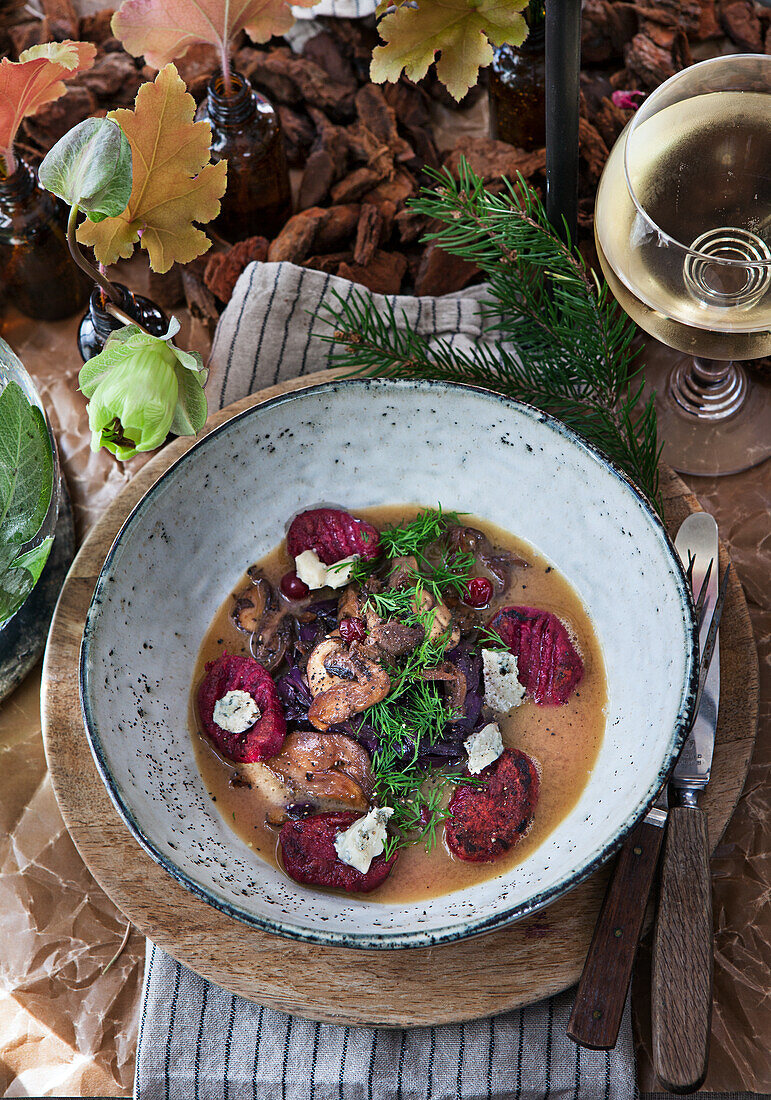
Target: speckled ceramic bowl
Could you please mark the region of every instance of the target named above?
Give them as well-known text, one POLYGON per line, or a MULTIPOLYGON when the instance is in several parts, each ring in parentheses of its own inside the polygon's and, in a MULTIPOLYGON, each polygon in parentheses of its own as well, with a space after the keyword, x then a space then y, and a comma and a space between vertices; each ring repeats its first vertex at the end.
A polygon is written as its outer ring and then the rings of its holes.
POLYGON ((696 673, 695 632, 686 582, 668 537, 650 506, 621 473, 557 422, 530 408, 481 390, 438 383, 347 380, 286 395, 233 418, 196 445, 152 487, 121 529, 102 569, 86 624, 81 655, 81 693, 88 735, 99 770, 119 812, 143 847, 182 884, 232 916, 275 933, 326 944, 384 949, 440 943, 498 927, 545 905, 581 881, 610 854, 652 799, 676 756, 693 705, 696 673), (216 610, 248 565, 280 542, 288 519, 302 507, 334 502, 352 509, 396 501, 434 503, 477 514, 528 540, 574 585, 590 613, 603 648, 609 691, 607 728, 597 762, 579 802, 568 816, 524 862, 497 878, 428 902, 392 905, 326 894, 296 885, 255 856, 220 817, 199 777, 188 727, 188 703, 198 646, 216 610))

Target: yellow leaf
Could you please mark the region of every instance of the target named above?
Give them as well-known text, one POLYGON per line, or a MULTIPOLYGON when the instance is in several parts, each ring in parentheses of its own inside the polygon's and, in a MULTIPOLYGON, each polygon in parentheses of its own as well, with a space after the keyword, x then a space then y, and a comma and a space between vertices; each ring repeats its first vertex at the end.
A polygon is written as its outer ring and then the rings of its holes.
POLYGON ((397 81, 402 71, 412 80, 422 79, 439 52, 437 75, 456 100, 460 100, 477 81, 479 68, 490 64, 493 59, 492 47, 508 43, 520 46, 527 35, 527 25, 521 13, 528 0, 420 0, 417 7, 408 7, 400 0, 397 10, 383 17, 378 24, 378 30, 386 45, 374 48, 370 74, 373 82, 397 81))
POLYGON ((207 122, 194 122, 195 103, 172 63, 164 67, 154 81, 141 86, 135 100, 135 110, 119 109, 108 115, 121 126, 131 146, 133 166, 133 186, 129 202, 123 214, 96 223, 85 220, 78 229, 78 240, 93 247, 98 260, 105 266, 130 256, 137 241, 148 251, 151 268, 158 273, 167 272, 174 262, 186 263, 207 251, 211 242, 193 223, 207 223, 219 214, 221 197, 226 188, 226 161, 210 164, 211 129, 207 122))
MULTIPOLYGON (((293 25, 294 19, 290 9, 290 0, 124 0, 112 19, 112 30, 128 52, 136 56, 144 56, 148 64, 159 69, 172 60, 182 57, 191 45, 197 42, 206 42, 217 48, 221 55, 230 48, 231 40, 244 29, 254 41, 265 42, 274 35, 282 35, 293 25)), ((294 0, 295 4, 304 7, 312 6, 318 0, 294 0)))

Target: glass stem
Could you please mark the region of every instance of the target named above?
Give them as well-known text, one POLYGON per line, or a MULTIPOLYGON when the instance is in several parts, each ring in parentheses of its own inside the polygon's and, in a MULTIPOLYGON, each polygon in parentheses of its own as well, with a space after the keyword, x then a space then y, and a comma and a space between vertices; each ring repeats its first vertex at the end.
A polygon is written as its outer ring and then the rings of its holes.
POLYGON ((670 394, 682 413, 703 420, 722 420, 734 415, 744 404, 748 390, 748 382, 746 372, 740 364, 732 361, 711 360, 694 357, 677 364, 671 372, 669 384, 670 394))

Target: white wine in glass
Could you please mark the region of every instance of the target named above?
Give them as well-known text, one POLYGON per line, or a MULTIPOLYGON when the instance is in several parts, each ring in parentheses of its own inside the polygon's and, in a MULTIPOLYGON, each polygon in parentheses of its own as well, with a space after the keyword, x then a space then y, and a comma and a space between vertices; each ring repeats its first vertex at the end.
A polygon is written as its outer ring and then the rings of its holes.
POLYGON ((731 55, 698 64, 672 77, 647 99, 613 147, 599 185, 595 215, 595 235, 600 262, 610 287, 627 314, 666 347, 646 346, 645 375, 655 390, 665 459, 681 471, 692 473, 729 473, 749 467, 771 454, 771 386, 759 382, 752 386, 738 361, 771 355, 771 56, 731 55))

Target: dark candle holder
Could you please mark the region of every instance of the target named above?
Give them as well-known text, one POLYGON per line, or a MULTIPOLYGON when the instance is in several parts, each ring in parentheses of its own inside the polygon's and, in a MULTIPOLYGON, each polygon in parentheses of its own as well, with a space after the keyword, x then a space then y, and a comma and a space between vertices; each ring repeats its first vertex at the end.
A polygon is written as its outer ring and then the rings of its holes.
MULTIPOLYGON (((89 302, 89 307, 80 323, 77 339, 79 351, 84 362, 88 361, 103 350, 110 333, 122 327, 127 322, 112 314, 107 308, 109 304, 101 287, 94 285, 89 302)), ((153 336, 160 337, 168 330, 169 322, 164 312, 148 298, 130 291, 125 285, 118 283, 111 284, 118 293, 120 300, 115 304, 125 314, 153 336)))

